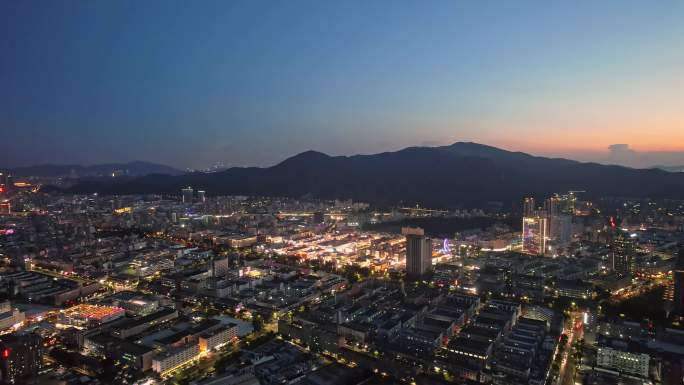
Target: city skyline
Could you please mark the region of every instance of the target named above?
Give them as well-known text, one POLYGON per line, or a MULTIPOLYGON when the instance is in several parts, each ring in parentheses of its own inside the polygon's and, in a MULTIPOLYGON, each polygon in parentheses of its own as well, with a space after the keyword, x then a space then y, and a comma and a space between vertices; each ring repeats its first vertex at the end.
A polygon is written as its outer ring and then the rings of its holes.
POLYGON ((541 5, 537 2, 478 4, 435 3, 430 8, 411 3, 350 4, 205 2, 202 7, 155 2, 89 3, 4 3, 1 8, 3 59, 0 63, 0 129, 9 145, 3 156, 2 167, 47 163, 88 164, 142 160, 198 169, 215 164, 267 166, 310 148, 332 155, 370 154, 419 145, 444 145, 459 141, 471 141, 532 154, 641 167, 684 164, 684 122, 679 111, 684 110, 684 54, 680 48, 684 42, 683 3, 670 1, 644 7, 642 2, 618 2, 541 5))
POLYGON ((684 22, 684 1, 607 0, 596 2, 405 0, 348 1, 180 0, 0 0, 0 316, 0 385, 367 385, 683 385, 684 373, 684 22))
MULTIPOLYGON (((581 162, 596 163, 607 165, 618 165, 637 169, 648 168, 670 167, 669 171, 677 171, 684 166, 684 152, 674 151, 638 151, 632 148, 627 144, 612 144, 604 151, 587 151, 574 154, 550 152, 524 152, 530 155, 551 158, 562 158, 581 162)), ((141 159, 135 159, 119 158, 108 161, 98 161, 89 163, 51 161, 47 160, 41 163, 14 163, 10 162, 0 166, 6 169, 13 169, 29 167, 54 166, 71 166, 94 167, 106 165, 122 165, 140 163, 174 168, 179 171, 198 170, 218 170, 236 167, 270 167, 276 165, 289 158, 308 151, 320 152, 315 149, 311 149, 292 154, 271 162, 260 162, 256 164, 241 164, 228 161, 216 161, 211 163, 199 164, 192 166, 185 164, 176 165, 148 159, 143 155, 141 159)), ((446 142, 442 144, 438 142, 425 142, 418 145, 373 152, 340 154, 328 153, 326 155, 334 156, 351 157, 359 155, 374 155, 384 152, 396 152, 411 147, 439 147, 448 146, 455 143, 475 143, 473 142, 446 142)), ((518 149, 495 147, 502 150, 518 152, 518 149)), ((486 146, 486 143, 477 143, 486 146)))

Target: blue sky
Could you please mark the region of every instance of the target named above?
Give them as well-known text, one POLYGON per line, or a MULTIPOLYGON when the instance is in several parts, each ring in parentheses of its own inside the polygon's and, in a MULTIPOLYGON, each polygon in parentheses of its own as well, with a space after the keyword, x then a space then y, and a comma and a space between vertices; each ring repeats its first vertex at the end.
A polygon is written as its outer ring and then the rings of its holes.
POLYGON ((201 167, 220 162, 236 165, 269 165, 303 150, 315 149, 332 154, 374 153, 414 145, 446 144, 464 139, 533 153, 593 160, 609 159, 608 145, 627 144, 636 152, 654 154, 647 162, 659 162, 658 154, 667 154, 668 163, 684 162, 684 9, 684 1, 585 1, 563 2, 531 1, 338 1, 7 1, 0 3, 0 131, 7 146, 0 165, 9 166, 40 163, 91 163, 137 160, 155 161, 181 167, 201 167))

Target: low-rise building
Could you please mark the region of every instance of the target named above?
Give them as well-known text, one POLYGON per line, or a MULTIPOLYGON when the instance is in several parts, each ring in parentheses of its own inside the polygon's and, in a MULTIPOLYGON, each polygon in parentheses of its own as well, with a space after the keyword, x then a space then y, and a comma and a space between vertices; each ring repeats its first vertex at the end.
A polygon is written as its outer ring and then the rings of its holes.
POLYGON ((162 375, 163 375, 197 358, 200 352, 198 343, 192 342, 185 345, 169 349, 157 355, 152 361, 152 367, 153 371, 162 375))
POLYGON ((597 366, 618 371, 618 372, 628 374, 635 375, 647 378, 649 373, 649 366, 650 358, 648 354, 642 353, 634 353, 618 350, 608 347, 599 347, 597 353, 597 359, 596 357, 597 366))
POLYGON ((228 324, 217 329, 200 335, 198 339, 199 345, 199 350, 203 352, 205 351, 209 351, 226 344, 237 338, 238 328, 236 324, 228 324))
POLYGON ((24 321, 26 317, 25 318, 25 313, 15 308, 12 308, 10 301, 5 301, 0 303, 0 330, 8 329, 9 328, 24 321))
POLYGON ((168 308, 165 308, 149 315, 135 319, 126 320, 114 326, 112 334, 119 338, 127 338, 138 334, 160 323, 177 318, 179 314, 177 310, 168 308))
POLYGON ((578 281, 560 280, 556 282, 555 291, 557 297, 566 297, 578 299, 591 299, 593 296, 593 285, 589 283, 578 281))

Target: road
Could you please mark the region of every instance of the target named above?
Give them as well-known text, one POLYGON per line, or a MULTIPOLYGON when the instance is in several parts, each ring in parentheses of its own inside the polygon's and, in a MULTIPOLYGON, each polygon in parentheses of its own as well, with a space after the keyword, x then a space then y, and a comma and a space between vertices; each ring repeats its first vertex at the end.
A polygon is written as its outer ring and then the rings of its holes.
POLYGON ((637 283, 633 284, 621 291, 611 296, 610 302, 615 303, 628 299, 642 295, 655 289, 660 287, 669 285, 669 282, 665 274, 660 274, 647 278, 640 278, 637 283))
POLYGON ((68 274, 62 274, 58 272, 41 268, 36 266, 31 266, 29 270, 35 272, 50 276, 55 278, 59 278, 66 279, 82 283, 92 282, 92 280, 88 280, 80 277, 77 275, 72 273, 68 274))
POLYGON ((572 321, 568 333, 568 339, 561 363, 557 384, 560 385, 574 385, 575 359, 571 356, 574 352, 573 346, 574 342, 583 338, 583 332, 584 334, 581 313, 577 312, 573 312, 571 317, 572 321))

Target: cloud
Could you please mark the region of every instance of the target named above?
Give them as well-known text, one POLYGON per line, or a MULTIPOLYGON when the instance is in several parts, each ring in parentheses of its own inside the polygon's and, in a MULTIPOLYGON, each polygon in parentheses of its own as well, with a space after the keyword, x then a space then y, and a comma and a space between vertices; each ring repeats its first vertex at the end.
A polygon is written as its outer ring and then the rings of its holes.
POLYGON ((608 146, 609 153, 608 157, 608 161, 615 164, 625 165, 629 166, 636 167, 643 164, 643 160, 641 155, 634 150, 630 148, 629 144, 612 144, 608 146))
POLYGON ((612 144, 608 146, 608 158, 603 162, 628 166, 633 167, 646 168, 659 165, 674 166, 684 165, 684 151, 646 151, 642 152, 631 148, 629 144, 612 144))
POLYGON ((609 151, 613 154, 619 154, 617 155, 628 154, 634 154, 637 152, 636 151, 630 148, 628 144, 612 144, 608 146, 609 151))

